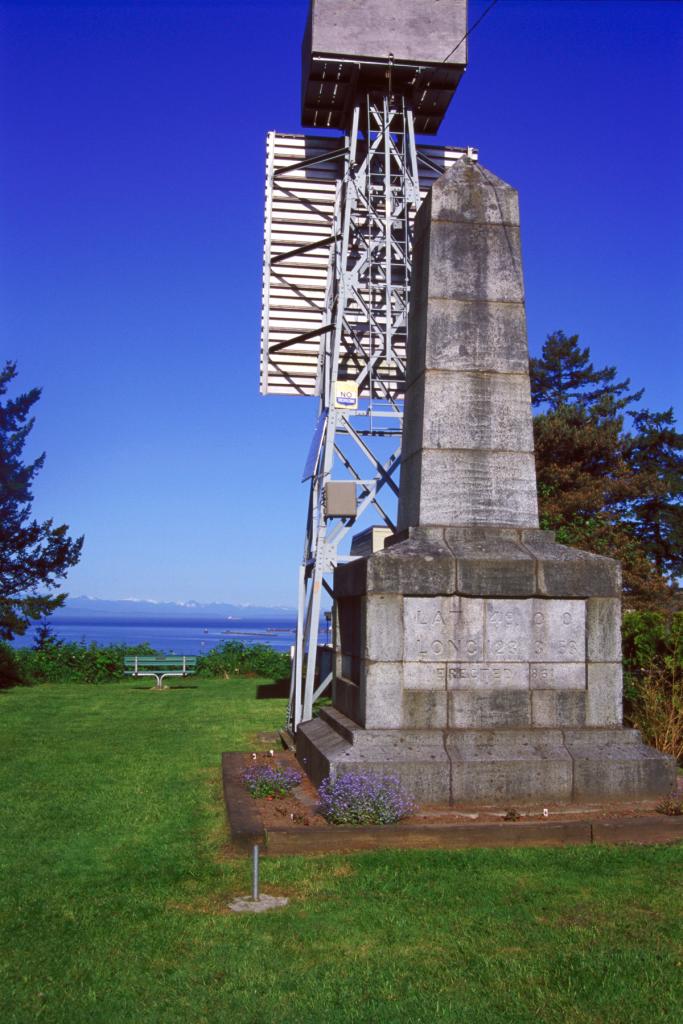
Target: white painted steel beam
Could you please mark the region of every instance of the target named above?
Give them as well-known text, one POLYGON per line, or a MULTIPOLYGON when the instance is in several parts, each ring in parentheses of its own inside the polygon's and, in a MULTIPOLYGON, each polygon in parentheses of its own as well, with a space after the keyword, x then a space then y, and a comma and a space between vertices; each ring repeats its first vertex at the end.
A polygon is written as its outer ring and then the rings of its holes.
MULTIPOLYGON (((325 301, 329 283, 334 242, 335 201, 344 175, 344 147, 338 138, 272 133, 267 138, 266 183, 260 385, 262 394, 316 395, 322 342, 318 330, 331 326, 325 323, 325 301)), ((422 146, 416 147, 420 192, 423 198, 433 181, 463 155, 476 155, 474 151, 454 147, 422 146)), ((346 311, 346 321, 352 326, 367 318, 368 296, 361 288, 357 303, 346 311)), ((358 212, 355 221, 359 234, 372 223, 384 229, 387 223, 366 207, 358 212)), ((384 363, 374 371, 374 379, 391 385, 397 378, 384 363)), ((340 366, 341 376, 352 376, 353 357, 342 351, 340 366)), ((394 358, 405 364, 405 345, 398 340, 394 345, 394 358)), ((386 320, 375 312, 376 327, 387 330, 386 320)), ((400 263, 403 257, 392 242, 392 260, 400 263)), ((351 348, 351 329, 344 333, 351 348)), ((391 274, 391 269, 385 265, 384 274, 391 274)))

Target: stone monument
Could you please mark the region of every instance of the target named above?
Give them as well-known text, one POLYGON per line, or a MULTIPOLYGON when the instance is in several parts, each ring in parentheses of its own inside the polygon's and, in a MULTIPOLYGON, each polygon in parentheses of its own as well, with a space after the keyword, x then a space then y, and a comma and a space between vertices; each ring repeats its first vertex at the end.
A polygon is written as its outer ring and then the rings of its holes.
POLYGON ((437 181, 416 215, 398 527, 383 549, 335 570, 336 619, 333 706, 297 731, 297 755, 315 783, 352 769, 395 773, 418 801, 485 804, 647 799, 670 792, 676 771, 673 760, 644 745, 636 731, 622 728, 620 569, 616 561, 560 545, 538 520, 517 191, 473 160, 461 159, 437 181))

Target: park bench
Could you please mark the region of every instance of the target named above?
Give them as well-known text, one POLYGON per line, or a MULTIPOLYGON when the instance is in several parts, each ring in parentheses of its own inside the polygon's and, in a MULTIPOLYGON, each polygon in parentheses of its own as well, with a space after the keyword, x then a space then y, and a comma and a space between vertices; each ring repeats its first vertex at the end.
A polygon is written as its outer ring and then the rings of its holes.
POLYGON ((156 678, 156 688, 163 689, 163 679, 169 677, 183 677, 195 673, 197 665, 197 657, 193 656, 165 655, 124 656, 124 674, 136 677, 148 676, 156 678))

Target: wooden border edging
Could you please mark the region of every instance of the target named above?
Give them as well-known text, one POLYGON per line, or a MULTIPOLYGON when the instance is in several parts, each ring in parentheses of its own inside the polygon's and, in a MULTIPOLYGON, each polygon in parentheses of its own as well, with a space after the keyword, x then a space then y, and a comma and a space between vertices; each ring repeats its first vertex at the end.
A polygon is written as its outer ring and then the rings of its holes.
POLYGON ((683 816, 670 816, 658 814, 652 817, 616 818, 595 821, 592 826, 593 843, 669 843, 683 840, 683 816))
POLYGON ((339 826, 328 829, 315 829, 298 827, 289 829, 268 829, 267 834, 267 852, 274 855, 302 853, 348 853, 379 849, 450 849, 533 846, 559 846, 591 843, 591 823, 578 822, 554 823, 547 824, 519 823, 514 825, 493 823, 476 825, 460 824, 449 825, 339 826))
POLYGON ((559 847, 573 845, 633 843, 640 844, 679 842, 683 840, 683 817, 669 817, 659 814, 634 817, 617 817, 568 821, 467 823, 436 825, 399 824, 391 826, 341 826, 322 828, 291 825, 266 830, 258 805, 245 788, 241 778, 246 756, 242 753, 222 753, 223 788, 232 844, 247 850, 257 843, 263 847, 263 853, 273 855, 305 855, 331 853, 341 854, 383 849, 452 849, 541 846, 559 847))

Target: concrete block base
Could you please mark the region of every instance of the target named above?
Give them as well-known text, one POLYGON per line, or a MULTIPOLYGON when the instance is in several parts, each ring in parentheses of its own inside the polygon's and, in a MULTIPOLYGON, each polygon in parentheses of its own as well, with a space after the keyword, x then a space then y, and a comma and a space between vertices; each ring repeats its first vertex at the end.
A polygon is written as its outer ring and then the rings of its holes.
POLYGON ((365 729, 334 708, 324 710, 319 718, 302 725, 297 733, 297 757, 314 784, 319 785, 328 775, 334 778, 351 771, 367 771, 398 776, 407 792, 420 804, 444 803, 495 806, 523 806, 542 802, 568 804, 589 800, 608 802, 653 800, 668 795, 674 786, 676 769, 674 760, 644 745, 637 731, 621 728, 443 729, 365 729))
POLYGON ((335 709, 324 709, 319 718, 301 725, 296 735, 296 747, 297 759, 317 787, 328 775, 335 779, 349 771, 367 771, 382 775, 390 774, 398 777, 406 791, 420 804, 450 803, 450 761, 444 746, 442 733, 438 730, 366 729, 359 726, 335 709))

